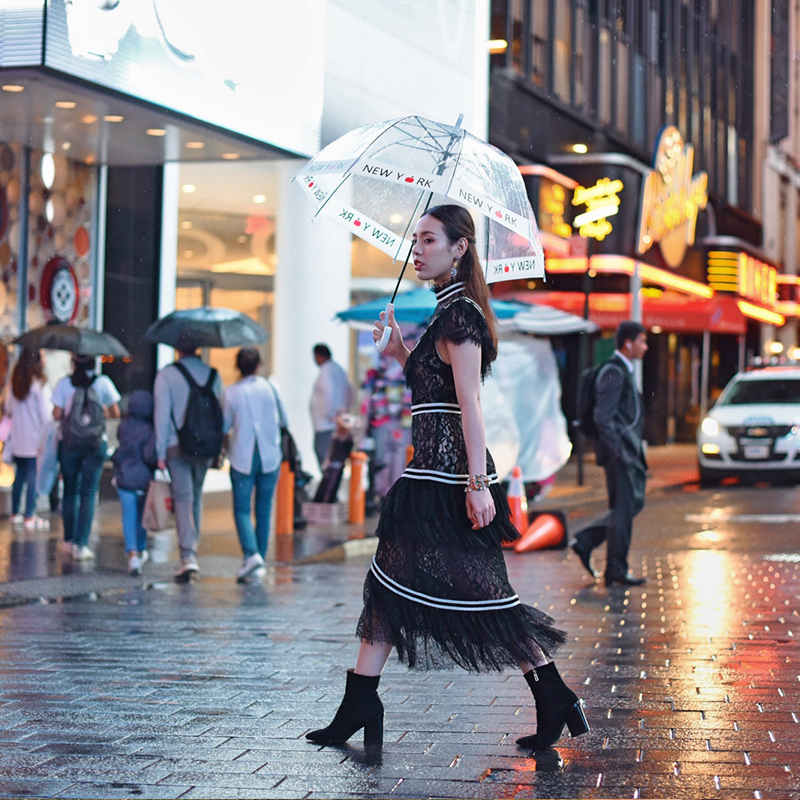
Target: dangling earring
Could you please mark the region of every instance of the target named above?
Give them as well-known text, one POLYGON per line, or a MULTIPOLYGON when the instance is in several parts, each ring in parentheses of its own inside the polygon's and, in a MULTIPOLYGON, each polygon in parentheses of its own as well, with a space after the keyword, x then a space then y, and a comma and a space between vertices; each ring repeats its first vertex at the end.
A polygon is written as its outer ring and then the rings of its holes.
POLYGON ((453 260, 453 264, 450 270, 450 272, 451 278, 455 278, 457 276, 458 270, 457 271, 458 264, 458 260, 459 259, 455 258, 453 260))

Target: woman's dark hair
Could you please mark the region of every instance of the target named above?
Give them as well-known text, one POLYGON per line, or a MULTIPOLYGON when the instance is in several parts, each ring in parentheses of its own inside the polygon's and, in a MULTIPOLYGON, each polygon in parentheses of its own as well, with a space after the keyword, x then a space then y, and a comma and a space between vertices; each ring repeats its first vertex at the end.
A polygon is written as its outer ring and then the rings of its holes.
POLYGON ((238 352, 236 358, 236 366, 244 378, 254 374, 258 368, 261 362, 260 355, 256 348, 248 347, 243 347, 238 352))
POLYGON ((453 204, 435 206, 428 210, 424 216, 431 216, 441 222, 451 246, 463 237, 467 242, 468 246, 464 255, 459 259, 457 279, 464 282, 466 296, 473 300, 481 309, 484 315, 495 351, 497 347, 497 340, 495 316, 490 304, 490 294, 483 273, 476 247, 474 222, 470 214, 464 207, 453 204))
POLYGON ((44 381, 43 367, 39 350, 23 348, 12 373, 12 391, 15 398, 21 401, 25 400, 29 394, 31 385, 34 379, 44 381))
POLYGON ((95 368, 95 357, 90 355, 82 354, 76 354, 72 356, 73 364, 73 372, 71 376, 71 382, 74 387, 87 387, 91 384, 92 378, 87 374, 95 368))

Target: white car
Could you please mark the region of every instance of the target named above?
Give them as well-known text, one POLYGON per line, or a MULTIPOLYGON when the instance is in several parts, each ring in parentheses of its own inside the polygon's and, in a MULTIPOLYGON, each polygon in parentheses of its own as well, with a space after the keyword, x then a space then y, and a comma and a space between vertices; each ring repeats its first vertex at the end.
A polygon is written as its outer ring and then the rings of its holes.
POLYGON ((701 484, 708 485, 730 476, 755 480, 787 480, 800 481, 800 367, 766 367, 761 369, 737 373, 731 380, 698 428, 697 443, 701 484))

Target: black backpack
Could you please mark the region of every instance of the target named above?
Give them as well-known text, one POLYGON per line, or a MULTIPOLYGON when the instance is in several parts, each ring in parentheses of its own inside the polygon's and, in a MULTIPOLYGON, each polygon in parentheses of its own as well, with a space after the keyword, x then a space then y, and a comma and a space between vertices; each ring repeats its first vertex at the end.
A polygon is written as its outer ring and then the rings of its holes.
POLYGON ((218 371, 212 369, 205 385, 201 387, 193 378, 187 368, 178 362, 173 365, 181 372, 189 383, 190 389, 183 426, 178 428, 173 415, 173 423, 176 428, 181 449, 186 456, 200 458, 215 459, 221 454, 223 442, 223 411, 213 388, 218 371))
POLYGON ((104 439, 106 431, 104 409, 93 386, 97 376, 93 376, 89 384, 84 387, 76 387, 71 406, 69 411, 62 421, 61 430, 62 441, 68 446, 88 450, 96 449, 104 439))
POLYGON ((586 369, 580 374, 579 395, 576 418, 575 422, 580 431, 588 438, 593 440, 598 438, 598 432, 594 420, 594 411, 596 403, 596 384, 599 373, 609 363, 609 359, 586 369))

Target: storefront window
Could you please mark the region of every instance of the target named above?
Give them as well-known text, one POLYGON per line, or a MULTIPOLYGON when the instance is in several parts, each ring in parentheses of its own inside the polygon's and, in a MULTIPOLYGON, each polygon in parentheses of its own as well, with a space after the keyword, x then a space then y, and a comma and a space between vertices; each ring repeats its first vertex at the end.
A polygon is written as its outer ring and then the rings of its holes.
MULTIPOLYGON (((230 308, 243 313, 270 331, 274 299, 274 277, 276 269, 275 240, 279 172, 272 161, 230 164, 218 163, 181 164, 176 308, 188 308, 206 305, 230 308)), ((208 352, 209 363, 218 369, 226 386, 238 379, 233 350, 213 349, 208 352)), ((259 346, 266 375, 271 371, 271 348, 269 342, 259 346)))
POLYGON ((96 232, 94 228, 96 170, 57 155, 34 151, 31 161, 29 207, 28 288, 26 327, 31 328, 54 322, 65 324, 89 324, 91 315, 93 268, 96 232))
POLYGON ((17 297, 20 233, 19 208, 21 188, 21 148, 3 143, 0 147, 0 267, 2 278, 0 285, 0 337, 6 340, 18 334, 17 297))

